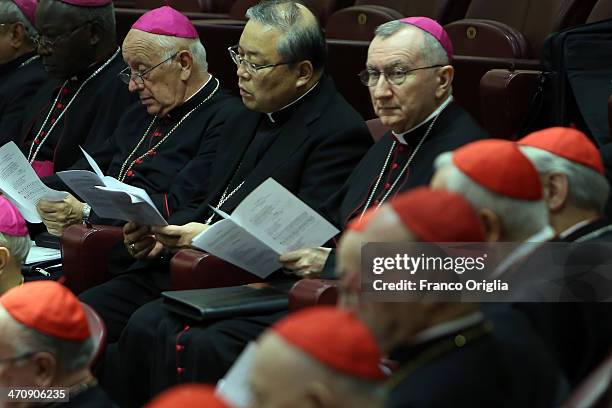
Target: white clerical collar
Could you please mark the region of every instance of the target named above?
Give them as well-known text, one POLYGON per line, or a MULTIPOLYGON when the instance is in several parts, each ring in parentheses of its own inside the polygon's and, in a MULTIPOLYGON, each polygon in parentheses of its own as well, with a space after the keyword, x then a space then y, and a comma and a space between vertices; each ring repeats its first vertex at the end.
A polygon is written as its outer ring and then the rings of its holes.
POLYGON ((581 228, 587 225, 593 221, 594 220, 584 220, 580 222, 579 222, 568 228, 559 234, 559 239, 564 239, 571 234, 581 228))
POLYGON ((266 113, 266 114, 269 118, 269 119, 272 123, 276 123, 272 115, 282 111, 283 110, 293 105, 302 99, 307 95, 318 85, 319 81, 318 82, 302 95, 292 102, 286 105, 277 111, 275 112, 270 113, 266 113))
POLYGON ((209 73, 209 77, 207 81, 194 93, 183 102, 186 103, 199 93, 199 92, 205 88, 212 79, 213 77, 209 73))
POLYGON ((449 334, 454 333, 475 325, 484 320, 484 316, 482 312, 478 311, 473 312, 464 316, 432 326, 416 334, 411 340, 411 344, 421 344, 434 339, 443 337, 449 334))
POLYGON ((417 125, 406 131, 401 133, 397 133, 392 130, 392 134, 393 134, 400 144, 406 145, 407 143, 405 137, 405 135, 409 133, 418 128, 424 124, 428 122, 441 113, 453 100, 453 96, 449 95, 447 99, 431 114, 423 121, 417 125))
POLYGON ((491 278, 497 278, 501 276, 516 262, 526 257, 535 250, 536 246, 532 243, 543 243, 553 238, 556 234, 553 228, 549 225, 544 227, 544 228, 528 238, 508 255, 497 267, 493 273, 491 278))

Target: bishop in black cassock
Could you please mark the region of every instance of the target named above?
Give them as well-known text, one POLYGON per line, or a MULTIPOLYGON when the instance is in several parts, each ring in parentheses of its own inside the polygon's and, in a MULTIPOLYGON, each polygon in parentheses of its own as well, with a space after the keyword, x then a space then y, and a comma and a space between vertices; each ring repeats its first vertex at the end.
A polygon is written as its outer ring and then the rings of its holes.
MULTIPOLYGON (((99 150, 113 133, 121 117, 136 98, 128 92, 127 88, 116 76, 125 66, 116 39, 113 7, 111 1, 85 2, 81 0, 63 0, 59 1, 43 0, 38 3, 36 20, 39 31, 38 50, 44 67, 55 79, 44 84, 32 98, 26 109, 20 141, 22 150, 39 175, 46 176, 69 168, 82 157, 79 146, 88 151, 99 150)), ((99 162, 103 168, 109 164, 99 162)))
POLYGON ((25 113, 25 109, 32 97, 38 89, 48 78, 38 55, 34 51, 21 56, 10 62, 0 65, 0 146, 10 141, 19 142, 22 128, 22 119, 25 113))

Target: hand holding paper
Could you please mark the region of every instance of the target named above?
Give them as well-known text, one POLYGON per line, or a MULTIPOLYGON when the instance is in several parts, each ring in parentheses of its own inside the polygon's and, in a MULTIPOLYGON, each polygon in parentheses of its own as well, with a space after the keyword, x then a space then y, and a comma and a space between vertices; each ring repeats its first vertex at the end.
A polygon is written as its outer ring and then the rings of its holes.
POLYGON ((137 222, 143 225, 167 225, 166 221, 156 208, 153 202, 145 190, 121 182, 109 176, 104 176, 101 170, 90 155, 81 149, 94 172, 82 170, 76 170, 59 172, 58 175, 70 188, 90 205, 97 215, 103 218, 118 219, 137 222))
POLYGON ((43 221, 35 208, 40 200, 61 201, 67 196, 67 193, 50 189, 41 181, 32 168, 30 164, 14 142, 9 142, 0 148, 0 189, 7 198, 16 206, 27 221, 33 223, 39 223, 43 221))
POLYGON ((270 178, 260 185, 245 198, 229 217, 217 222, 206 231, 194 238, 193 245, 246 270, 262 278, 266 277, 281 267, 279 256, 288 252, 305 248, 316 248, 323 244, 339 232, 335 227, 277 182, 270 178))
POLYGON ((45 200, 38 201, 37 209, 38 213, 48 230, 52 235, 61 236, 65 228, 71 225, 83 222, 83 210, 84 204, 79 201, 73 196, 67 193, 67 197, 62 201, 57 202, 45 200))

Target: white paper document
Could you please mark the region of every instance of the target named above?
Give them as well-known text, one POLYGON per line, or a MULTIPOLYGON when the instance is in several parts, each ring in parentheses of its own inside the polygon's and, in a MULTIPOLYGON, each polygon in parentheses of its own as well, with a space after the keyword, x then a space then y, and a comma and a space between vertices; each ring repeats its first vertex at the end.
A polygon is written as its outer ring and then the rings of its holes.
POLYGON ((267 277, 281 266, 278 260, 279 255, 294 250, 321 246, 340 231, 273 179, 269 178, 246 197, 230 215, 217 211, 224 219, 214 224, 208 229, 194 238, 192 245, 263 278, 267 277))
POLYGON ((255 342, 250 342, 237 359, 223 379, 218 382, 215 393, 232 406, 238 408, 246 408, 250 406, 251 400, 251 395, 249 387, 249 378, 252 367, 257 346, 255 342))
POLYGON ((28 265, 35 263, 45 261, 57 260, 61 259, 61 251, 58 249, 56 249, 36 246, 34 243, 31 247, 27 257, 23 264, 28 265))
POLYGON ((151 199, 145 190, 123 183, 109 176, 104 176, 99 167, 91 156, 81 149, 94 172, 83 170, 73 170, 58 172, 57 175, 78 195, 91 206, 97 215, 103 218, 110 218, 136 222, 142 225, 159 226, 167 225, 166 221, 156 208, 151 199))
POLYGON ((54 190, 46 186, 40 179, 26 158, 14 142, 10 142, 0 147, 0 189, 7 199, 9 199, 18 209, 27 221, 33 223, 41 223, 42 221, 36 210, 36 206, 40 200, 61 201, 67 196, 67 193, 54 190))

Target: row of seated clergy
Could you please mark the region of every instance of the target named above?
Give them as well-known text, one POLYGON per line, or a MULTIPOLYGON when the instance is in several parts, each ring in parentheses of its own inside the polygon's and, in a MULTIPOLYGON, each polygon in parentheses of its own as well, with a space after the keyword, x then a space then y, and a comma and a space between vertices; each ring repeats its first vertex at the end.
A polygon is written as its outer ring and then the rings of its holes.
POLYGON ((0 4, 0 24, 2 24, 0 31, 0 146, 11 140, 18 140, 22 126, 22 116, 30 98, 47 79, 41 60, 35 51, 35 47, 32 37, 36 36, 35 19, 35 12, 36 2, 32 0, 3 0, 0 4))
MULTIPOLYGON (((294 24, 308 27, 317 40, 312 44, 312 54, 297 57, 301 61, 294 70, 284 66, 265 72, 256 72, 243 58, 248 49, 250 60, 252 49, 269 56, 269 62, 282 60, 275 47, 275 42, 258 35, 262 29, 253 24, 244 29, 241 53, 234 56, 235 62, 240 64, 238 70, 245 109, 224 126, 221 137, 223 148, 218 151, 210 172, 210 193, 208 199, 170 214, 168 222, 182 224, 181 219, 189 221, 212 222, 212 213, 208 204, 230 213, 251 191, 271 176, 304 201, 316 207, 338 189, 371 145, 371 138, 363 120, 338 94, 331 80, 324 74, 325 46, 311 14, 300 15, 302 7, 289 2, 281 7, 295 7, 300 17, 294 24)), ((168 287, 167 264, 163 258, 148 262, 140 261, 133 265, 128 272, 106 283, 81 294, 81 299, 92 306, 103 318, 109 330, 109 342, 116 341, 133 311, 141 305, 157 298, 162 290, 168 287), (137 273, 144 268, 148 269, 147 273, 137 273)), ((171 8, 160 8, 146 14, 134 25, 134 30, 176 32, 192 25, 186 18, 181 20, 171 8), (172 20, 182 23, 173 27, 164 26, 169 19, 157 18, 161 15, 173 16, 172 20)), ((150 243, 148 235, 143 242, 126 234, 125 240, 130 244, 128 250, 134 255, 146 250, 150 243)), ((203 225, 191 222, 187 228, 203 225)), ((128 224, 124 229, 128 232, 132 225, 128 224)))
MULTIPOLYGON (((349 182, 341 192, 346 198, 343 209, 330 203, 327 215, 342 227, 347 218, 357 216, 365 209, 377 206, 400 191, 430 182, 434 155, 484 137, 485 133, 451 100, 452 67, 447 64, 452 55, 452 46, 439 25, 430 19, 416 18, 395 22, 386 27, 388 35, 375 40, 370 51, 369 71, 364 72, 363 81, 370 88, 376 110, 384 124, 395 130, 395 135, 390 132, 370 150, 354 171, 354 163, 346 174, 332 183, 317 171, 316 190, 327 189, 325 196, 308 202, 317 208, 349 178, 349 182), (440 69, 434 71, 418 70, 412 76, 390 70, 419 65, 423 66, 440 64, 440 69), (403 50, 409 50, 414 59, 407 59, 403 50), (402 67, 392 65, 401 57, 402 67), (396 86, 387 85, 387 80, 394 81, 396 86), (381 82, 380 72, 386 75, 381 82)), ((130 388, 119 397, 126 406, 138 406, 150 395, 177 380, 177 371, 181 381, 199 381, 214 382, 222 376, 245 344, 268 325, 286 313, 228 319, 211 324, 193 325, 187 331, 182 320, 166 313, 157 298, 161 288, 154 286, 167 277, 167 267, 159 262, 149 263, 147 274, 137 273, 135 269, 104 284, 82 293, 81 299, 90 304, 103 316, 110 330, 110 342, 119 340, 118 345, 111 345, 109 367, 121 363, 120 372, 131 378, 130 388), (144 367, 152 376, 134 376, 135 371, 144 367), (158 345, 143 352, 140 345, 144 342, 158 345), (176 349, 177 334, 181 342, 176 349)), ((238 167, 240 159, 235 151, 219 153, 225 168, 219 174, 218 187, 209 200, 180 222, 214 220, 206 205, 218 206, 223 195, 238 189, 221 208, 229 212, 240 200, 269 174, 261 165, 268 161, 280 159, 271 147, 241 188, 242 175, 231 178, 231 172, 238 167)), ((263 61, 277 61, 271 37, 276 30, 262 30, 268 23, 250 19, 245 28, 239 44, 242 52, 271 56, 263 61)), ((206 228, 201 224, 192 222, 180 227, 172 226, 156 230, 158 238, 168 247, 176 248, 191 242, 192 235, 206 228)), ((265 101, 257 100, 257 83, 239 68, 243 99, 248 108, 257 109, 260 102, 272 103, 272 97, 265 101)), ((306 118, 315 114, 323 118, 322 108, 329 105, 318 95, 306 95, 302 103, 312 107, 306 118)), ((332 176, 337 175, 341 164, 333 161, 346 157, 333 157, 335 151, 328 144, 324 158, 334 169, 332 176)), ((284 265, 299 275, 309 272, 300 266, 301 262, 289 260, 284 265)), ((322 124, 328 138, 338 133, 336 121, 322 124)), ((326 79, 322 79, 317 86, 327 99, 333 98, 326 79)), ((250 122, 229 125, 229 129, 254 129, 256 116, 250 122)), ((243 166, 248 162, 248 141, 241 141, 236 148, 247 151, 242 161, 243 166)), ((279 12, 281 6, 262 6, 256 11, 279 12)), ((274 176, 287 187, 286 174, 274 176)), ((131 243, 137 235, 128 233, 123 239, 131 243)), ((345 103, 337 100, 334 110, 344 109, 345 103)), ((342 132, 346 133, 349 121, 343 121, 342 132)), ((282 120, 283 110, 271 116, 282 120)), ((334 117, 346 116, 345 112, 335 112, 334 117)), ((305 168, 301 177, 314 172, 305 168)), ((316 136, 316 130, 308 128, 312 138, 316 136)), ((286 139, 283 144, 292 144, 297 141, 286 139)), ((306 198, 306 194, 298 193, 301 198, 306 198)), ((297 114, 291 109, 286 114, 297 114)), ((214 168, 211 176, 216 179, 214 168)), ((293 139, 299 134, 293 131, 293 139)))

